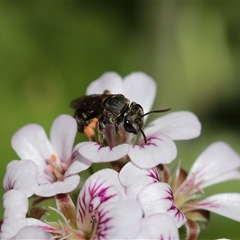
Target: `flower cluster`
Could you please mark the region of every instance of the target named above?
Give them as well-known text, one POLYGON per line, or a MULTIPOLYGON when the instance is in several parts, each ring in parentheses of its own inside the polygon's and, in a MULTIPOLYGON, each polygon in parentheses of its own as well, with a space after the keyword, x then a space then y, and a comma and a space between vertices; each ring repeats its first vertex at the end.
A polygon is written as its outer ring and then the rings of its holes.
MULTIPOLYGON (((201 125, 198 119, 193 113, 186 111, 180 111, 165 114, 152 122, 144 128, 144 135, 127 133, 120 124, 120 136, 117 135, 113 126, 106 124, 105 133, 105 146, 101 145, 96 141, 88 141, 79 143, 73 146, 78 127, 75 119, 68 115, 61 115, 55 119, 52 125, 49 138, 42 127, 37 124, 29 124, 18 130, 14 135, 11 142, 13 148, 21 160, 13 160, 8 164, 3 184, 6 191, 3 198, 4 218, 1 227, 1 239, 155 239, 179 239, 179 227, 186 226, 186 239, 197 239, 200 231, 199 222, 209 222, 209 211, 213 212, 240 222, 240 193, 222 193, 208 197, 204 194, 203 189, 214 184, 235 179, 240 180, 240 156, 230 146, 223 142, 215 142, 202 152, 193 165, 188 174, 179 165, 173 170, 167 165, 177 158, 177 150, 174 140, 186 140, 198 137, 201 131, 201 125), (94 172, 92 167, 93 163, 105 163, 106 167, 94 172), (89 177, 80 181, 80 172, 89 172, 89 177)), ((90 84, 85 94, 102 94, 106 89, 112 93, 121 94, 132 101, 141 104, 145 113, 150 111, 156 94, 156 84, 149 76, 140 72, 133 73, 122 79, 118 74, 111 72, 105 74, 90 84)))

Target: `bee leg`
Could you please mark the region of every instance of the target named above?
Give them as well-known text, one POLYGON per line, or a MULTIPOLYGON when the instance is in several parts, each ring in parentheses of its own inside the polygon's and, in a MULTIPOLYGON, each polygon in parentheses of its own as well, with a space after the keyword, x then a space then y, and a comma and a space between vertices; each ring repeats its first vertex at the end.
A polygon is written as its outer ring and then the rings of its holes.
POLYGON ((119 130, 119 126, 116 122, 114 125, 115 127, 115 131, 117 136, 119 137, 123 136, 122 135, 119 130))
POLYGON ((99 121, 98 127, 98 131, 99 137, 98 136, 99 140, 99 144, 101 145, 105 145, 103 143, 104 139, 105 125, 106 124, 102 121, 99 121))

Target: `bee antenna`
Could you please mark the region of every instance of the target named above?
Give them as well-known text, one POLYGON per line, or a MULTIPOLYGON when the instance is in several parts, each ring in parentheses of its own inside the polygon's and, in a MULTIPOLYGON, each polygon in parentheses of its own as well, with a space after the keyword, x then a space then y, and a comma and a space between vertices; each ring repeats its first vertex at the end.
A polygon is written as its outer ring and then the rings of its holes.
POLYGON ((140 130, 143 136, 145 144, 147 143, 147 139, 145 134, 141 128, 140 130))
POLYGON ((157 110, 153 110, 146 113, 141 116, 142 117, 143 117, 152 113, 156 113, 167 112, 171 110, 171 108, 167 108, 165 109, 157 110))

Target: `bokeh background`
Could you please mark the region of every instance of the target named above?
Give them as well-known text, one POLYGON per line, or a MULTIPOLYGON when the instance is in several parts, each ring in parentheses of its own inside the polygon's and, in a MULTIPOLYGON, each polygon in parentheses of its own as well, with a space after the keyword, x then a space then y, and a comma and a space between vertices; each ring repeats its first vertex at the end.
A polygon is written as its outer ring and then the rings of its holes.
MULTIPOLYGON (((219 140, 228 142, 240 154, 240 13, 240 3, 234 2, 213 2, 137 1, 40 1, 30 2, 18 1, 0 2, 0 145, 1 161, 0 174, 2 182, 7 163, 11 160, 18 159, 11 147, 10 142, 11 137, 17 129, 28 123, 40 123, 48 133, 54 118, 63 113, 74 114, 69 107, 69 102, 73 99, 84 94, 89 83, 102 75, 105 71, 115 71, 124 76, 134 71, 144 71, 155 79, 158 85, 158 94, 154 105, 156 109, 170 107, 174 110, 191 110, 199 117, 203 127, 201 136, 197 139, 177 143, 179 151, 178 158, 182 160, 184 166, 187 171, 195 159, 210 143, 219 140)), ((229 219, 212 214, 210 223, 200 235, 200 239, 210 239, 226 237, 233 239, 240 239, 239 224, 229 219)), ((226 183, 217 185, 206 190, 206 195, 223 191, 230 192, 240 192, 240 184, 236 180, 226 183)), ((78 141, 86 139, 79 135, 78 141)), ((1 217, 3 212, 1 203, 0 211, 1 217)), ((1 197, 5 191, 1 188, 1 197)))

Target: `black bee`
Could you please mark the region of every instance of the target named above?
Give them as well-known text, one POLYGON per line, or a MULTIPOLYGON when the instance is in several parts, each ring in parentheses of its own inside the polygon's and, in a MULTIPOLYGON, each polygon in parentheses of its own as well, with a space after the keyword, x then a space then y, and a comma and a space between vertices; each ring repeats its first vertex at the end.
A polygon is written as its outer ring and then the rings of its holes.
POLYGON ((98 125, 99 142, 102 146, 104 140, 105 124, 114 125, 116 134, 116 135, 120 137, 119 126, 123 122, 123 126, 126 132, 137 134, 141 132, 144 138, 145 144, 147 141, 146 137, 142 129, 143 127, 143 117, 148 114, 153 113, 165 112, 171 110, 170 108, 159 110, 151 111, 144 114, 143 109, 141 105, 134 102, 130 103, 130 100, 121 94, 112 94, 106 89, 103 94, 94 94, 78 98, 72 101, 70 105, 75 111, 74 116, 76 119, 78 126, 78 131, 83 133, 90 139, 88 140, 94 141, 94 134, 95 136, 94 128, 98 125))

